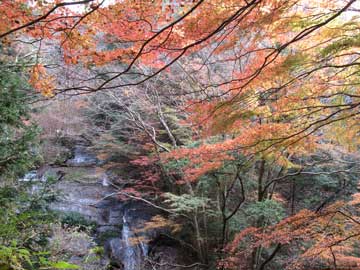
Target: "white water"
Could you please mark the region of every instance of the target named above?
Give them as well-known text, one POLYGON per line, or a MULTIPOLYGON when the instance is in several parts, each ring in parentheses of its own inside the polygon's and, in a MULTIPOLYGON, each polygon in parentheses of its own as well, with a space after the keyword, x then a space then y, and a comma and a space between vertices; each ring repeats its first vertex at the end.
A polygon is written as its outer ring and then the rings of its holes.
POLYGON ((19 181, 24 182, 37 182, 39 181, 46 182, 47 178, 45 174, 40 177, 38 175, 36 170, 32 170, 34 171, 30 171, 23 176, 23 177, 19 179, 19 181))
POLYGON ((23 176, 24 177, 18 180, 24 182, 36 181, 38 180, 37 173, 36 171, 31 171, 27 173, 23 176))
POLYGON ((102 178, 102 186, 106 187, 110 185, 110 183, 108 179, 108 177, 105 173, 102 178))
POLYGON ((123 260, 124 266, 124 270, 137 270, 137 259, 136 244, 132 243, 134 241, 133 236, 134 238, 133 234, 130 229, 128 223, 126 219, 126 215, 124 215, 123 218, 123 222, 122 237, 124 244, 124 262, 123 260))
POLYGON ((86 151, 85 148, 81 147, 76 147, 74 153, 74 157, 67 162, 74 166, 87 166, 96 164, 96 157, 86 151))
POLYGON ((87 157, 85 156, 80 155, 82 154, 78 154, 78 156, 77 154, 73 160, 74 163, 77 164, 81 164, 87 161, 87 157))
POLYGON ((123 223, 122 236, 124 251, 123 258, 124 270, 137 270, 141 269, 143 259, 147 254, 148 248, 146 244, 138 239, 134 233, 132 232, 128 222, 126 218, 126 214, 124 214, 123 219, 123 223))
POLYGON ((89 161, 89 156, 82 152, 81 149, 82 148, 79 148, 75 150, 75 155, 73 159, 73 163, 79 165, 80 165, 89 161))

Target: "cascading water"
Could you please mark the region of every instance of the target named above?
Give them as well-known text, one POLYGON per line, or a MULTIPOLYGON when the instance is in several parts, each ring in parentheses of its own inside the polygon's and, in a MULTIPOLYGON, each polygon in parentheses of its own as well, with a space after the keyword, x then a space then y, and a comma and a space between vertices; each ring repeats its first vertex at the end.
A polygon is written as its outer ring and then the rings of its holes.
POLYGON ((123 260, 124 270, 140 270, 143 264, 144 259, 147 255, 147 251, 148 249, 147 244, 140 240, 134 233, 129 225, 127 218, 127 213, 125 213, 123 217, 122 239, 124 252, 123 255, 123 260))
POLYGON ((110 186, 110 183, 107 175, 105 173, 102 178, 102 186, 106 187, 110 186))
POLYGON ((74 152, 74 157, 71 159, 67 161, 68 165, 75 166, 89 166, 96 165, 97 161, 97 158, 91 153, 86 150, 86 148, 80 146, 76 146, 74 152))

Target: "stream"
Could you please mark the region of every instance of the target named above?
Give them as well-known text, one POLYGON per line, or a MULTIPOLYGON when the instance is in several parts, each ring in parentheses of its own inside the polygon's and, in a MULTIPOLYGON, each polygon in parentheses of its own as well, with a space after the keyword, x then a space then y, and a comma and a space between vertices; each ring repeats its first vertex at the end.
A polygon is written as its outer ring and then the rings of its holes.
POLYGON ((123 262, 124 266, 124 270, 136 270, 141 269, 144 259, 147 255, 148 248, 146 244, 141 237, 137 237, 131 229, 129 222, 127 220, 127 213, 125 213, 123 217, 122 241, 124 247, 123 262))
MULTIPOLYGON (((154 216, 159 214, 159 211, 141 202, 135 201, 125 201, 113 196, 107 196, 117 191, 112 184, 113 178, 106 173, 98 174, 99 168, 99 162, 94 154, 81 144, 73 149, 73 157, 66 162, 65 166, 49 167, 46 172, 39 175, 39 171, 31 171, 20 180, 26 182, 46 181, 47 176, 56 176, 60 173, 66 175, 54 184, 54 190, 61 194, 60 199, 50 204, 50 209, 67 214, 76 213, 96 224, 95 240, 104 247, 105 255, 114 267, 110 269, 133 270, 141 270, 154 269, 147 264, 147 256, 160 263, 164 260, 178 262, 182 255, 177 246, 169 241, 163 243, 157 240, 167 228, 144 230, 145 223, 154 216)), ((178 268, 162 266, 157 268, 163 270, 178 268)))

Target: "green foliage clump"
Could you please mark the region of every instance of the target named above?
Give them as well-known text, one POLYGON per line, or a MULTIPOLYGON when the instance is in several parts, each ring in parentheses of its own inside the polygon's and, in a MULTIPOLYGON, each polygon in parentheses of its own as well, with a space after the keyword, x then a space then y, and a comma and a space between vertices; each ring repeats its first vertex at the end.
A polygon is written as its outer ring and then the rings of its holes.
POLYGON ((29 251, 27 249, 21 248, 16 247, 16 242, 14 241, 11 246, 1 246, 0 244, 0 269, 3 270, 20 269, 24 269, 23 267, 24 261, 27 265, 32 266, 32 264, 29 251))
POLYGON ((292 54, 288 55, 284 62, 282 66, 292 71, 293 71, 300 67, 304 64, 307 59, 307 56, 301 53, 296 53, 298 54, 292 54))
POLYGON ((164 167, 167 171, 172 172, 178 172, 182 170, 184 168, 189 164, 189 160, 187 159, 179 159, 177 160, 170 160, 165 163, 164 162, 164 167))
POLYGON ((48 243, 48 239, 51 234, 50 225, 55 219, 55 215, 46 208, 52 198, 50 186, 46 183, 37 182, 36 186, 32 186, 28 183, 14 183, 14 186, 7 186, 0 188, 0 201, 1 205, 0 212, 0 269, 38 269, 41 267, 50 267, 61 269, 52 265, 52 262, 47 258, 51 256, 45 252, 48 243))
POLYGON ((17 244, 15 240, 11 246, 6 247, 4 246, 0 246, 0 270, 16 270, 39 269, 60 269, 58 270, 67 269, 79 269, 79 266, 63 261, 58 261, 54 262, 50 261, 47 257, 49 255, 47 252, 43 253, 38 253, 36 260, 34 260, 35 256, 31 254, 29 250, 25 248, 20 248, 16 246, 17 244))
POLYGON ((23 77, 22 68, 11 68, 0 60, 0 206, 0 270, 57 269, 76 269, 78 266, 61 261, 50 260, 51 255, 45 250, 51 233, 50 225, 56 218, 47 206, 54 197, 51 187, 52 180, 43 182, 19 181, 19 178, 32 168, 39 158, 37 151, 39 129, 30 119, 30 108, 28 104, 29 98, 24 89, 29 87, 23 77))
POLYGON ((83 229, 90 228, 91 229, 95 227, 96 225, 95 223, 87 219, 82 215, 80 213, 74 212, 70 212, 63 214, 61 217, 61 223, 73 227, 80 227, 78 228, 83 229))
POLYGON ((325 57, 331 55, 331 54, 335 54, 343 50, 345 50, 354 47, 360 47, 360 35, 354 35, 356 36, 341 39, 334 42, 322 49, 320 53, 322 55, 321 56, 325 57))
MULTIPOLYGON (((36 160, 37 155, 34 149, 37 141, 38 129, 34 124, 30 122, 29 117, 30 108, 26 103, 26 94, 24 90, 22 90, 26 84, 21 75, 21 69, 14 69, 0 68, 0 172, 1 178, 14 178, 19 176, 27 171, 33 165, 36 160)), ((4 63, 0 62, 1 67, 4 63)))
POLYGON ((249 205, 245 211, 247 216, 247 217, 250 221, 253 220, 254 222, 260 220, 265 224, 269 225, 277 223, 285 217, 285 211, 283 206, 278 202, 274 200, 271 200, 267 199, 267 200, 256 202, 249 205))
POLYGON ((211 204, 210 198, 193 196, 188 194, 177 195, 170 193, 164 193, 164 198, 165 198, 164 202, 169 204, 171 208, 174 212, 181 213, 190 213, 195 211, 199 209, 207 209, 211 204))

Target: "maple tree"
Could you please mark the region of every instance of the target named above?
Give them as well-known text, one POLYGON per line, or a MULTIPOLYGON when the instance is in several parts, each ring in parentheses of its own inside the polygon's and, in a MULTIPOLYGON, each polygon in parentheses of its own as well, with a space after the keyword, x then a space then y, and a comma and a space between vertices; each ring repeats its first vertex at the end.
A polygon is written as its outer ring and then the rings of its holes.
MULTIPOLYGON (((205 206, 203 183, 213 181, 217 187, 206 192, 217 194, 222 227, 220 246, 232 254, 222 259, 221 267, 231 268, 248 267, 264 269, 284 245, 297 241, 308 242, 312 245, 290 267, 313 267, 310 261, 319 255, 323 263, 334 266, 341 265, 358 267, 358 258, 349 255, 359 232, 357 212, 346 209, 357 204, 355 200, 348 202, 336 203, 318 211, 297 211, 293 206, 291 216, 276 224, 269 224, 265 217, 257 218, 250 227, 235 237, 230 246, 225 245, 230 241, 229 224, 250 196, 258 207, 251 213, 261 213, 258 208, 271 205, 276 211, 277 207, 273 202, 279 194, 276 190, 278 183, 300 175, 313 175, 312 166, 304 157, 318 154, 319 149, 329 151, 341 145, 350 152, 358 150, 359 138, 359 50, 360 45, 358 7, 355 0, 318 1, 284 0, 261 0, 135 1, 91 1, 55 2, 15 0, 2 0, 0 4, 0 15, 4 22, 0 24, 0 45, 16 48, 23 57, 29 51, 25 43, 34 44, 36 48, 29 70, 29 83, 45 96, 91 94, 103 91, 110 102, 104 110, 113 118, 125 116, 130 127, 142 133, 147 149, 156 152, 156 161, 161 164, 161 172, 181 189, 182 195, 168 195, 174 200, 191 197, 190 202, 199 199, 205 206), (171 104, 185 119, 185 126, 192 131, 195 145, 179 140, 170 127, 164 112, 171 104), (250 168, 254 171, 256 186, 254 194, 245 194, 244 179, 250 168), (180 88, 175 91, 160 91, 156 79, 166 77, 180 88), (55 53, 61 64, 56 66, 46 57, 55 53), (250 238, 247 252, 238 251, 242 242, 250 238), (262 252, 266 246, 271 251, 267 259, 261 261, 262 252), (159 126, 166 134, 165 142, 158 138, 159 126), (170 101, 164 101, 161 96, 174 96, 170 101), (68 85, 62 82, 65 69, 68 85), (146 89, 134 88, 145 84, 146 89)), ((207 225, 195 225, 200 257, 207 263, 205 248, 210 244, 201 237, 206 231, 207 225)), ((192 208, 193 223, 208 222, 209 214, 197 206, 192 208)), ((136 160, 141 165, 150 165, 149 159, 136 160)), ((341 173, 346 170, 341 169, 323 173, 341 173)), ((155 179, 153 173, 146 178, 155 179)), ((292 194, 296 188, 293 180, 292 194)))

